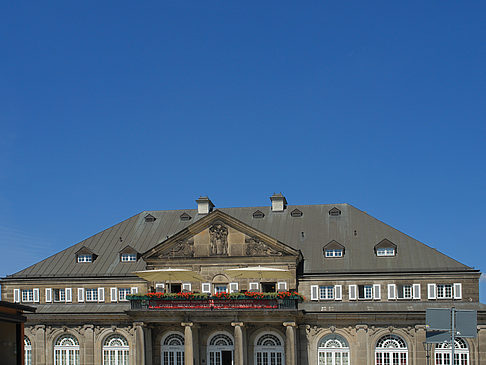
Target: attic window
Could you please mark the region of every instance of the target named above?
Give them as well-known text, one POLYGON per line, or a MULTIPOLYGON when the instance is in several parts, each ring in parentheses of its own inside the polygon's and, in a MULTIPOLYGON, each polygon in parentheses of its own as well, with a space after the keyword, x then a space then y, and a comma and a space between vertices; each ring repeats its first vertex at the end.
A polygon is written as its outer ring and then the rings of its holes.
POLYGON ((153 222, 157 219, 155 217, 150 214, 149 214, 145 216, 145 222, 153 222))
POLYGON ((341 215, 341 211, 338 208, 334 207, 330 210, 329 211, 329 215, 332 216, 337 216, 341 215))
POLYGON ((376 256, 383 257, 391 257, 396 256, 397 248, 395 244, 390 241, 386 239, 385 239, 381 241, 374 247, 376 255, 376 256))
POLYGON ((344 251, 343 249, 326 249, 325 252, 325 257, 343 257, 344 251))
POLYGON ((292 217, 301 217, 303 215, 302 211, 299 210, 299 209, 295 209, 290 213, 292 217))
POLYGON ((184 212, 184 213, 180 215, 180 221, 188 221, 192 219, 192 217, 188 214, 184 212))
POLYGON ((77 262, 80 263, 91 263, 93 260, 92 254, 80 254, 78 255, 77 256, 77 262))
POLYGON ((253 214, 253 218, 260 219, 260 218, 264 218, 265 214, 264 216, 264 213, 259 210, 255 211, 253 214))
POLYGON ((135 253, 122 253, 120 256, 120 261, 123 262, 136 262, 137 260, 137 254, 135 253))

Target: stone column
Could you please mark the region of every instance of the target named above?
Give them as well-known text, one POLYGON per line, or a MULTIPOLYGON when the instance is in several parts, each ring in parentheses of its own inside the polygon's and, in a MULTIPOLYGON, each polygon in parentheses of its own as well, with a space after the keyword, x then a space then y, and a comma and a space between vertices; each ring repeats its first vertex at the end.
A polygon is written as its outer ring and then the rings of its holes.
POLYGON ((242 328, 244 324, 242 323, 244 322, 232 322, 231 324, 234 328, 234 336, 235 340, 234 353, 234 365, 244 365, 244 352, 243 335, 242 328))
POLYGON ((133 323, 135 331, 136 355, 136 364, 144 365, 145 363, 145 344, 143 326, 143 322, 135 322, 133 323))
POLYGON ((152 339, 152 328, 147 326, 143 327, 145 343, 145 365, 151 365, 153 364, 153 360, 152 339))
POLYGON ((85 354, 84 361, 85 365, 93 365, 95 364, 94 355, 95 350, 94 337, 94 325, 84 325, 83 329, 82 330, 84 336, 85 342, 85 354))
POLYGON ((191 322, 182 322, 181 324, 184 328, 184 352, 185 350, 184 359, 185 357, 184 365, 194 365, 193 362, 194 362, 193 357, 194 359, 193 350, 193 340, 192 329, 193 323, 191 322))
MULTIPOLYGON (((372 363, 371 360, 371 354, 368 350, 368 325, 355 325, 356 335, 356 351, 354 351, 354 358, 351 363, 359 363, 360 365, 364 365, 372 363)), ((373 351, 373 357, 374 355, 374 349, 373 351)))
POLYGON ((46 357, 47 347, 46 340, 45 325, 35 325, 33 333, 35 333, 35 340, 31 339, 32 345, 32 354, 34 357, 32 363, 47 364, 46 357))
POLYGON ((296 339, 295 332, 296 322, 284 322, 283 324, 286 328, 285 352, 285 365, 296 365, 296 339))

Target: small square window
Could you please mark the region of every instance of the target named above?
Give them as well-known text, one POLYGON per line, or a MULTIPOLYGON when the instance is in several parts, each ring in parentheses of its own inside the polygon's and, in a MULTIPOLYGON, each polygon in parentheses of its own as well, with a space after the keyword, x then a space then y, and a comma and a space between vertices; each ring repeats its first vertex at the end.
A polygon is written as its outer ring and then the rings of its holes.
POLYGON ((25 289, 23 290, 22 291, 22 302, 33 302, 33 289, 25 289))
POLYGON ((65 289, 53 289, 53 298, 54 302, 65 302, 65 289))
POLYGON ((440 299, 444 299, 448 298, 449 299, 453 297, 453 295, 452 284, 437 284, 437 298, 440 299))
POLYGON ((325 257, 343 257, 343 249, 326 249, 325 252, 325 257))
POLYGON ((373 286, 371 285, 358 285, 358 298, 366 300, 374 298, 373 297, 373 286))
POLYGON ((131 294, 131 289, 129 288, 120 288, 119 287, 118 292, 119 301, 126 301, 129 300, 125 297, 130 294, 131 294))
POLYGON ((92 255, 90 254, 79 254, 77 257, 77 262, 80 263, 91 263, 92 261, 92 255))
POLYGON ((137 260, 137 254, 135 253, 123 253, 120 258, 121 262, 136 262, 137 260))
POLYGON ((319 289, 319 298, 322 300, 333 300, 334 298, 334 286, 320 286, 319 289))
POLYGON ((86 289, 86 301, 89 302, 94 302, 98 301, 98 289, 86 289))

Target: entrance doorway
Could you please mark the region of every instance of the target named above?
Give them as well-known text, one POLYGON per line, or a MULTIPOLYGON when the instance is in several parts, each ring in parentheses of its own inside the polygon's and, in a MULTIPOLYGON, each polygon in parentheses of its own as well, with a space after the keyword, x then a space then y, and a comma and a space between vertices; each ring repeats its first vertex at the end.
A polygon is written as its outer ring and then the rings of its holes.
POLYGON ((233 339, 231 335, 227 333, 218 333, 209 338, 207 350, 207 365, 233 365, 233 361, 234 345, 233 339))

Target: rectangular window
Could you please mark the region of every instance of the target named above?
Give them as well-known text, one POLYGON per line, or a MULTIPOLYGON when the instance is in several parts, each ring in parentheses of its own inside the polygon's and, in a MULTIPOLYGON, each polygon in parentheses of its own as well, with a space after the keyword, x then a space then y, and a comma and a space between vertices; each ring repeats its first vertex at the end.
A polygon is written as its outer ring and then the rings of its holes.
POLYGON ((129 294, 131 294, 131 289, 129 288, 119 288, 118 291, 118 295, 119 301, 127 301, 126 295, 129 294))
POLYGON ((214 286, 215 290, 215 293, 226 293, 227 291, 227 286, 225 285, 216 285, 214 286))
POLYGON ((137 260, 137 254, 135 253, 124 253, 122 254, 121 255, 121 262, 136 262, 137 260))
POLYGON ((342 257, 343 255, 343 249, 329 249, 325 250, 325 257, 342 257))
POLYGON ((394 256, 395 254, 395 249, 390 247, 391 248, 377 248, 376 252, 377 256, 394 256))
POLYGON ((80 263, 88 263, 92 262, 92 255, 90 254, 81 254, 77 256, 77 262, 80 263))
POLYGON ((64 302, 66 301, 65 290, 66 289, 53 289, 53 298, 54 302, 64 302))
POLYGON ((358 285, 358 298, 361 299, 372 299, 373 297, 373 286, 371 285, 358 285))
POLYGON ((446 298, 451 299, 453 296, 452 284, 437 284, 437 298, 440 299, 444 299, 446 298))
POLYGON ((85 290, 86 296, 86 301, 89 302, 94 302, 98 301, 98 289, 87 289, 85 290))
POLYGON ((398 299, 412 299, 413 293, 412 289, 412 285, 398 285, 397 288, 398 299))
POLYGON ((22 302, 33 302, 34 300, 34 298, 33 289, 25 289, 21 291, 22 295, 22 302))
POLYGON ((320 286, 319 289, 319 299, 324 300, 333 300, 334 298, 334 286, 320 286))

